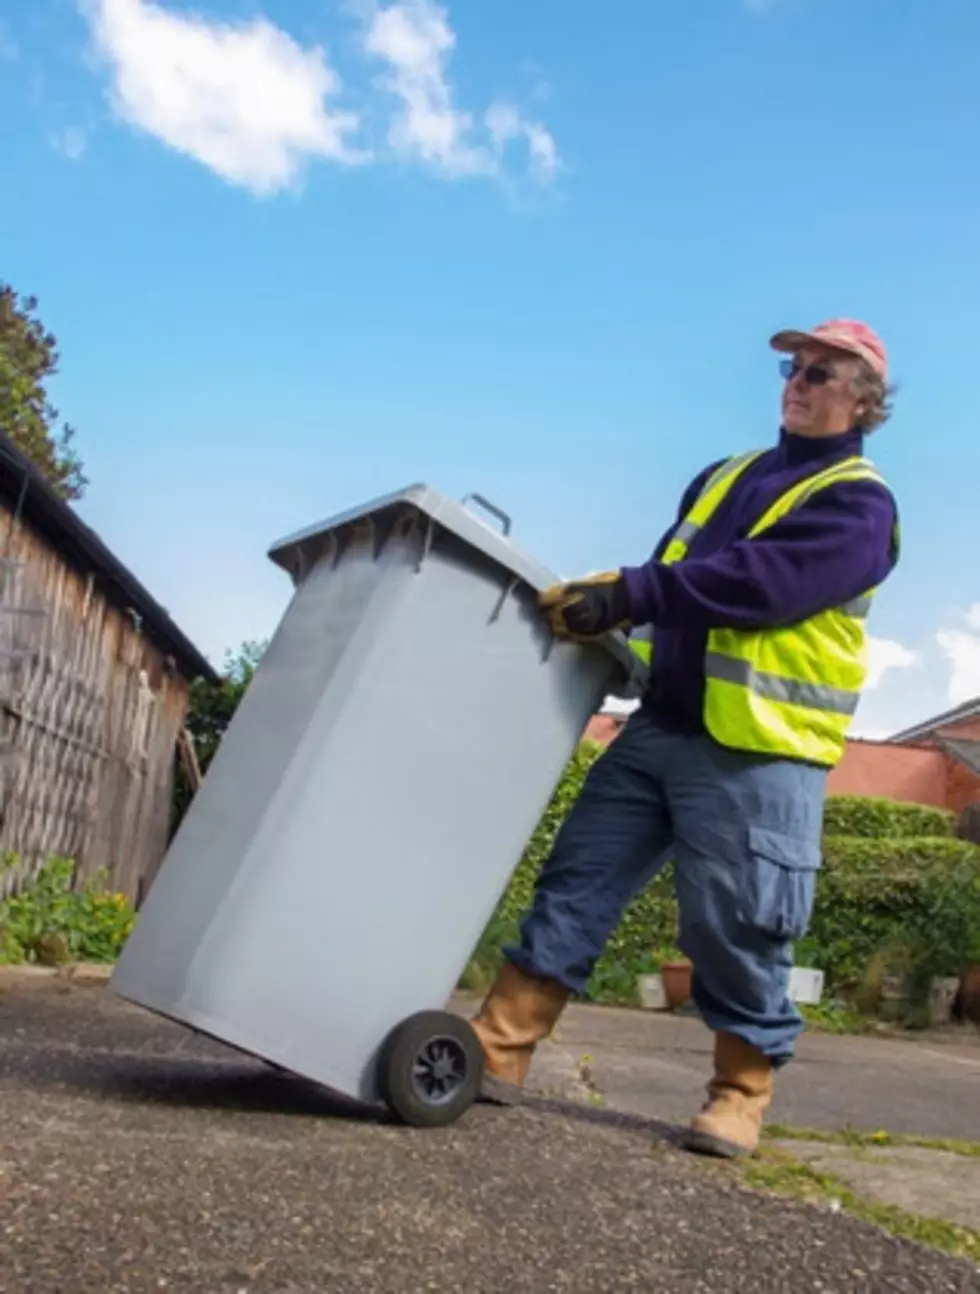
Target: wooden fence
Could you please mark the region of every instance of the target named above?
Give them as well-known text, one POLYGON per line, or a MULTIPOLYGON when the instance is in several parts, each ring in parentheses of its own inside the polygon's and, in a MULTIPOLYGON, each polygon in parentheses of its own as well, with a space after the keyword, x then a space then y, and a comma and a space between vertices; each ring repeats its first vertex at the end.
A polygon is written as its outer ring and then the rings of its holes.
POLYGON ((189 700, 189 681, 180 674, 173 660, 143 634, 138 616, 108 601, 94 577, 84 575, 63 560, 56 548, 0 504, 0 849, 20 855, 17 869, 0 880, 0 895, 34 872, 53 854, 75 859, 83 876, 107 868, 110 886, 137 900, 152 879, 167 844, 175 751, 189 700))

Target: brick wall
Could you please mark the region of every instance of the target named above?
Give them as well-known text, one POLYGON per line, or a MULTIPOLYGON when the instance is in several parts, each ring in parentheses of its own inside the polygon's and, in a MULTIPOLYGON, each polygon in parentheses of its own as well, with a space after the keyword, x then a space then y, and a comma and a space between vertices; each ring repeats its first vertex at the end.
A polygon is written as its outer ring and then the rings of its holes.
POLYGON ((972 804, 980 801, 980 776, 972 772, 959 761, 949 758, 949 771, 947 783, 947 807, 958 812, 972 804))
MULTIPOLYGON (((947 806, 957 812, 980 800, 980 776, 973 772, 960 761, 950 758, 947 783, 947 806)), ((976 717, 958 724, 952 724, 940 730, 943 737, 971 740, 980 740, 980 717, 976 717)))
POLYGON ((831 772, 828 782, 828 794, 873 796, 891 798, 938 807, 947 807, 947 801, 950 760, 942 751, 926 745, 902 746, 856 739, 849 741, 843 759, 831 772))
MULTIPOLYGON (((843 759, 831 772, 828 783, 828 794, 884 797, 958 811, 980 800, 980 777, 925 738, 917 742, 901 745, 858 739, 849 740, 843 759)), ((622 715, 598 714, 591 719, 584 736, 607 746, 618 735, 624 721, 622 715)), ((980 717, 940 729, 936 735, 980 740, 980 721, 980 717)))

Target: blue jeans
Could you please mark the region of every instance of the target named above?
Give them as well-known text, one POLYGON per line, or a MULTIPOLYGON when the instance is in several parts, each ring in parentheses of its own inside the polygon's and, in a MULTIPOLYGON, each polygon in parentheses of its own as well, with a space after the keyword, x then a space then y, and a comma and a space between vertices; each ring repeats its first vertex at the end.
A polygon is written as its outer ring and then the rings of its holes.
POLYGON ((520 947, 506 949, 508 958, 524 969, 556 980, 580 993, 630 901, 672 859, 679 910, 679 946, 694 964, 694 1001, 709 1029, 736 1034, 780 1064, 790 1059, 803 1023, 787 992, 794 945, 808 927, 821 855, 821 832, 827 773, 825 769, 795 761, 760 757, 723 748, 707 736, 674 735, 661 730, 644 710, 636 711, 611 747, 596 761, 540 875, 532 906, 522 923, 520 947))

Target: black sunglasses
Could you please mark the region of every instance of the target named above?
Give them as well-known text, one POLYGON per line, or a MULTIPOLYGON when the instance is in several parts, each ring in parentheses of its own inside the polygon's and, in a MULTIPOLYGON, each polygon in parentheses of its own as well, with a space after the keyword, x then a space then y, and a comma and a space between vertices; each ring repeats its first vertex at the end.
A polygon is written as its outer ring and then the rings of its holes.
POLYGON ((788 381, 801 374, 808 385, 815 386, 823 385, 834 375, 833 369, 824 364, 814 363, 804 366, 796 359, 787 358, 780 361, 779 370, 783 378, 788 381))

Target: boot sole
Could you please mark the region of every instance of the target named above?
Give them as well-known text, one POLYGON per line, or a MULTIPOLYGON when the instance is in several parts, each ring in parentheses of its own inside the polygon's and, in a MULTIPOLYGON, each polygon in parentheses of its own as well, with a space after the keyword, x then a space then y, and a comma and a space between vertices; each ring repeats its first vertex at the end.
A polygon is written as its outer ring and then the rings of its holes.
POLYGON ((692 1130, 687 1132, 683 1142, 684 1148, 694 1153, 716 1158, 731 1159, 751 1156, 755 1150, 707 1133, 692 1130))

